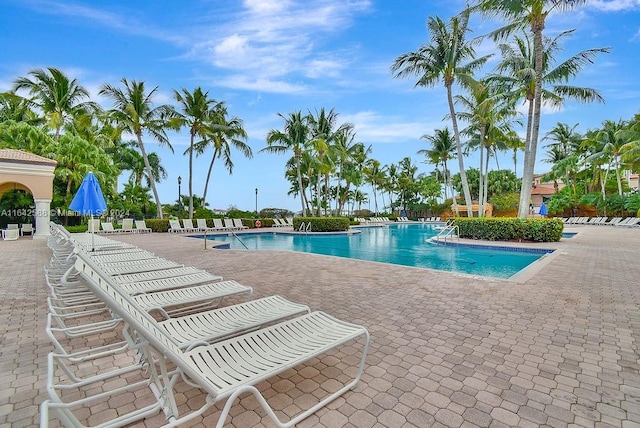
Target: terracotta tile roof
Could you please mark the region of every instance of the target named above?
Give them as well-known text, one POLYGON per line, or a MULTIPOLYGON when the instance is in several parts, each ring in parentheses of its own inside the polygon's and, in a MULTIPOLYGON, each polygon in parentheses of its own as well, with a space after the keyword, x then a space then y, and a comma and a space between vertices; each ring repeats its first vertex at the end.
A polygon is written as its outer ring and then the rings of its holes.
POLYGON ((552 195, 556 193, 555 189, 552 187, 537 186, 537 187, 532 188, 532 190, 531 194, 534 195, 552 195))
POLYGON ((0 149, 0 161, 8 161, 16 163, 36 164, 57 165, 56 161, 24 151, 20 150, 8 149, 0 149))

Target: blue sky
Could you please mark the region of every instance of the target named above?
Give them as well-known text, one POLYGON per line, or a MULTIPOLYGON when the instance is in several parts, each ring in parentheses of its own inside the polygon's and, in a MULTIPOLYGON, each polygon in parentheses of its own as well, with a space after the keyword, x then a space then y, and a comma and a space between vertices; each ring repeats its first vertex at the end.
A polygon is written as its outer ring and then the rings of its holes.
MULTIPOLYGON (((372 156, 388 166, 409 155, 424 173, 432 170, 416 152, 428 145, 419 137, 450 124, 444 117, 448 111, 444 89, 414 88, 412 79, 393 79, 389 67, 400 54, 415 50, 428 40, 425 23, 429 15, 446 19, 462 10, 464 1, 372 0, 212 0, 134 2, 117 0, 108 1, 5 0, 0 18, 2 56, 0 60, 0 91, 11 89, 14 80, 36 68, 58 67, 85 86, 105 108, 109 102, 96 96, 101 83, 117 84, 122 77, 146 82, 149 87, 159 86, 157 103, 173 103, 172 89, 203 87, 214 99, 227 102, 229 113, 242 119, 255 157, 247 159, 235 151, 232 156, 235 166, 231 177, 221 165, 215 165, 207 199, 211 208, 255 209, 255 191, 258 187, 258 208, 273 207, 300 210, 299 201, 287 195, 289 184, 284 178, 284 164, 289 156, 261 153, 268 130, 283 126, 277 113, 335 108, 341 122, 353 122, 357 133, 356 140, 372 146, 372 156)), ((612 53, 598 56, 595 64, 582 72, 573 84, 597 88, 607 101, 604 105, 567 102, 561 110, 546 110, 542 119, 541 136, 560 122, 578 125, 579 132, 597 128, 603 120, 630 119, 640 108, 640 0, 589 1, 573 11, 549 16, 545 32, 550 35, 576 28, 575 35, 566 42, 560 60, 587 48, 612 47, 612 53)), ((177 200, 177 176, 183 176, 182 193, 187 193, 188 159, 182 155, 188 143, 187 132, 170 135, 175 154, 146 138, 147 149, 158 152, 170 176, 157 186, 163 204, 177 200)), ((210 153, 206 153, 195 160, 194 193, 202 195, 210 153)), ((497 23, 475 19, 471 24, 474 37, 497 27, 497 23)), ((539 149, 537 173, 546 172, 543 148, 539 149)), ((500 168, 513 168, 509 154, 499 157, 500 168)), ((478 54, 495 52, 492 42, 479 45, 478 54)), ((465 167, 477 166, 477 157, 465 158, 465 167)), ((523 168, 519 158, 518 175, 523 168)))

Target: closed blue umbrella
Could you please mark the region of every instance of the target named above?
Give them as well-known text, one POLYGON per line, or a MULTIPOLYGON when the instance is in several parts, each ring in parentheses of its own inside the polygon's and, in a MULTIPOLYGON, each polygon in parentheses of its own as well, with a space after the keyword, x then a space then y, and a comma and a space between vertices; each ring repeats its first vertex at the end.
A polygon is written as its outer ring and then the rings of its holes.
POLYGON ((542 216, 546 216, 548 213, 547 207, 545 203, 543 202, 540 207, 539 214, 542 216))
MULTIPOLYGON (((107 209, 107 205, 102 192, 99 182, 93 173, 89 172, 83 180, 70 205, 69 209, 79 212, 82 215, 90 215, 92 220, 94 215, 102 215, 107 209)), ((92 234, 92 252, 93 250, 93 234, 94 230, 91 230, 92 234)))

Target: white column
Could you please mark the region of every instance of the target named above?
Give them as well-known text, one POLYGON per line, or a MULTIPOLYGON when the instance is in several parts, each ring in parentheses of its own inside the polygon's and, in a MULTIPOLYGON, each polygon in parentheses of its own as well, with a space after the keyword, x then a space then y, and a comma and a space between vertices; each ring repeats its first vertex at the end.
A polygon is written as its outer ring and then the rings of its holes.
POLYGON ((34 238, 45 238, 50 235, 50 206, 51 200, 47 199, 34 199, 35 205, 35 211, 34 215, 35 219, 35 231, 34 238))

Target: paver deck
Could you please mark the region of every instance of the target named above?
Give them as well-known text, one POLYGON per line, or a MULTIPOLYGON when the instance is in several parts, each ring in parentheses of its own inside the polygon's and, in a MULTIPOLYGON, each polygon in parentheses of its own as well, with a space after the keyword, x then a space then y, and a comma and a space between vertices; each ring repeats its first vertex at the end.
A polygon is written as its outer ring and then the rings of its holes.
MULTIPOLYGON (((204 250, 203 241, 173 234, 113 235, 169 259, 206 270, 254 287, 256 298, 277 294, 368 328, 372 339, 365 372, 358 386, 299 425, 311 427, 541 426, 640 427, 640 230, 613 227, 575 226, 579 234, 558 244, 557 254, 518 281, 512 281, 285 251, 204 250)), ((51 255, 43 240, 24 239, 0 243, 0 427, 38 425, 38 406, 45 399, 46 355, 53 349, 44 333, 47 294, 42 267, 51 255)), ((349 348, 330 357, 339 363, 332 367, 321 361, 293 370, 259 386, 276 409, 290 415, 322 392, 333 389, 333 379, 340 379, 340 360, 353 360, 349 348)), ((229 426, 273 426, 250 396, 235 403, 229 426)), ((212 426, 218 414, 212 409, 193 426, 212 426)), ((184 388, 178 402, 198 401, 198 391, 184 388)), ((159 426, 165 421, 161 414, 137 426, 159 426)), ((125 399, 113 401, 112 406, 126 405, 125 399)))

